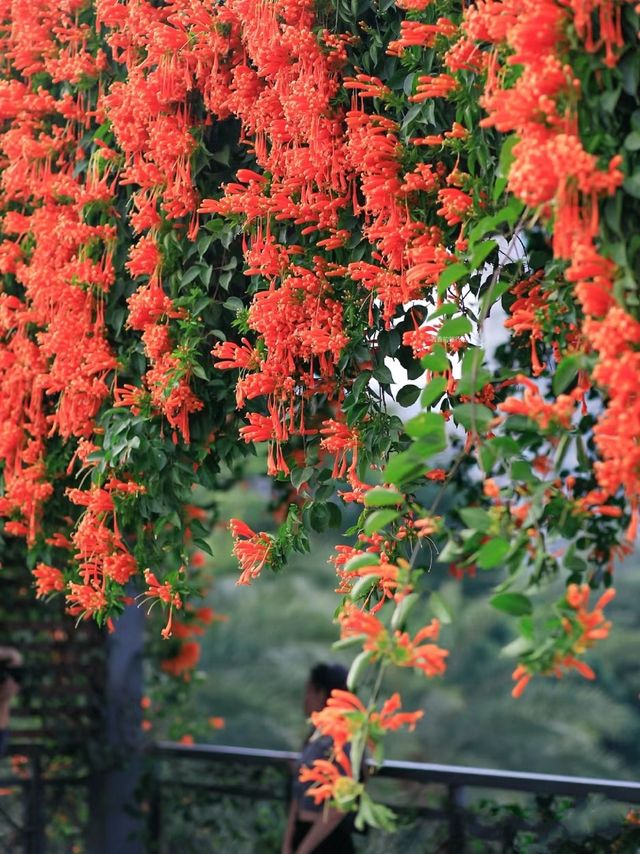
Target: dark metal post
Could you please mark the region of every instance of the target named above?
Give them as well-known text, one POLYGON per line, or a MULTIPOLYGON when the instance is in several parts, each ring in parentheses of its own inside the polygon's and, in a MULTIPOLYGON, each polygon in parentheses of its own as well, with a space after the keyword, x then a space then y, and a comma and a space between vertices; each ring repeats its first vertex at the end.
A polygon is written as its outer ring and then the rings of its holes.
POLYGON ((143 679, 142 664, 144 637, 144 612, 131 604, 118 619, 115 632, 108 637, 107 644, 108 649, 106 683, 105 740, 103 754, 98 760, 102 767, 97 768, 90 782, 90 822, 88 848, 90 854, 144 854, 144 823, 140 814, 136 791, 140 785, 142 770, 141 741, 141 704, 143 679))
POLYGON ((149 777, 148 810, 148 821, 147 828, 149 844, 149 851, 153 854, 162 854, 163 850, 162 827, 162 790, 161 783, 158 777, 157 768, 154 767, 149 777))
POLYGON ((37 751, 31 757, 31 776, 25 787, 24 793, 25 799, 24 832, 24 848, 25 854, 45 854, 45 814, 44 791, 41 762, 40 756, 37 751))
POLYGON ((448 851, 452 854, 463 854, 466 848, 465 839, 464 816, 464 790, 462 786, 450 785, 448 788, 448 801, 447 805, 448 823, 448 851))

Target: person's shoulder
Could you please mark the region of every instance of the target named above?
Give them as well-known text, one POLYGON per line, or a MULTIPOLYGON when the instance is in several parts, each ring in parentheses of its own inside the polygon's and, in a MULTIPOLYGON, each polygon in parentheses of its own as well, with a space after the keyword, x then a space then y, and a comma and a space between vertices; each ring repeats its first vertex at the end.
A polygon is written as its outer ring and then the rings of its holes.
POLYGON ((322 735, 316 732, 307 740, 303 746, 301 753, 303 761, 306 762, 309 758, 314 759, 324 758, 329 755, 333 746, 333 739, 327 735, 322 735))

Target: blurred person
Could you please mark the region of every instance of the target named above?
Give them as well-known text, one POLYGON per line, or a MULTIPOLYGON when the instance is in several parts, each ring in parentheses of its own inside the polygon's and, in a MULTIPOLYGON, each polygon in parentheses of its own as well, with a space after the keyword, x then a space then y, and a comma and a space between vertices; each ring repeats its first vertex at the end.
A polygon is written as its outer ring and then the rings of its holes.
POLYGON ((12 701, 19 689, 20 673, 23 662, 22 656, 16 648, 0 646, 0 757, 4 755, 7 747, 10 718, 10 706, 12 701))
MULTIPOLYGON (((299 781, 296 774, 292 788, 292 799, 286 828, 281 850, 282 854, 353 854, 355 850, 351 837, 352 819, 338 810, 317 804, 307 792, 309 785, 299 781)), ((339 664, 319 663, 312 668, 306 685, 304 699, 304 711, 307 718, 314 712, 323 710, 333 689, 347 690, 347 669, 339 664)), ((329 759, 332 751, 333 742, 330 736, 323 736, 313 728, 302 747, 299 766, 312 766, 316 759, 329 759)))

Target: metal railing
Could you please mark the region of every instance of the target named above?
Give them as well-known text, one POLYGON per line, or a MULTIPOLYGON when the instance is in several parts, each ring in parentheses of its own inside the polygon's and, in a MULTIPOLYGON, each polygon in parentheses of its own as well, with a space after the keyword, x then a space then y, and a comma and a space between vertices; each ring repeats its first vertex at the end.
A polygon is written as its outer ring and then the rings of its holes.
POLYGON ((0 851, 14 854, 19 851, 25 854, 40 854, 44 849, 43 837, 45 824, 43 779, 39 754, 35 753, 28 757, 21 775, 3 775, 0 779, 0 831, 0 851))
POLYGON ((90 776, 47 771, 46 753, 34 745, 14 745, 2 764, 9 765, 10 757, 20 760, 10 773, 8 768, 0 773, 0 854, 63 854, 67 854, 76 844, 80 844, 87 828, 74 825, 87 824, 87 814, 88 797, 91 781, 90 776), (72 831, 69 826, 71 822, 74 826, 72 831))
MULTIPOLYGON (((378 768, 369 762, 372 773, 371 783, 393 781, 393 793, 403 795, 399 802, 396 796, 390 805, 399 813, 408 813, 422 820, 440 824, 443 841, 438 850, 463 852, 469 839, 505 840, 520 828, 532 827, 522 817, 508 812, 505 826, 486 826, 468 806, 468 796, 472 793, 501 792, 524 793, 546 803, 553 797, 563 796, 584 803, 593 795, 609 802, 621 802, 628 805, 640 804, 640 782, 574 777, 559 775, 515 772, 427 763, 388 761, 378 768), (434 789, 439 789, 439 803, 434 806, 432 794, 434 789)), ((167 811, 180 795, 197 792, 212 804, 222 801, 287 802, 291 773, 300 757, 295 752, 212 745, 188 745, 161 741, 151 749, 156 762, 152 800, 150 808, 149 838, 155 841, 155 850, 163 854, 172 847, 166 836, 167 811), (260 781, 259 770, 279 770, 279 779, 270 778, 266 783, 260 781), (209 776, 203 770, 211 762, 217 770, 209 776), (251 769, 250 780, 242 779, 241 769, 251 769), (170 764, 171 774, 165 773, 170 764)), ((369 837, 365 850, 372 850, 369 837)))
MULTIPOLYGON (((279 851, 291 781, 299 756, 296 752, 213 745, 187 745, 163 742, 151 746, 146 754, 146 777, 140 781, 141 802, 129 805, 143 816, 145 839, 138 848, 153 854, 227 851, 267 854, 279 851)), ((388 761, 378 768, 371 765, 369 784, 376 798, 388 803, 401 817, 401 831, 394 836, 374 831, 355 845, 368 853, 446 851, 462 854, 471 840, 487 840, 485 851, 511 851, 510 842, 520 830, 535 830, 544 839, 545 828, 511 807, 488 825, 476 808, 475 794, 507 792, 548 804, 555 796, 568 797, 584 804, 595 795, 609 811, 609 818, 620 825, 623 812, 613 804, 640 805, 640 782, 505 771, 428 763, 388 761)), ((63 851, 59 844, 46 844, 57 792, 66 787, 81 793, 91 781, 81 777, 51 777, 44 772, 38 751, 31 751, 20 775, 2 774, 0 789, 13 792, 0 798, 0 852, 32 854, 63 851)))

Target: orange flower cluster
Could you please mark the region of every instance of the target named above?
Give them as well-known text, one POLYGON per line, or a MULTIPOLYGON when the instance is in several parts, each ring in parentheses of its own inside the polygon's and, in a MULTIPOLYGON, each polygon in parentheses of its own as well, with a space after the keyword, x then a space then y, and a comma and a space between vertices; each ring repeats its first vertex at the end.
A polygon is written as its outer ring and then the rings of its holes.
POLYGON ((412 712, 400 712, 400 699, 397 693, 384 703, 379 712, 367 709, 359 698, 349 691, 334 689, 323 710, 311 714, 311 722, 321 733, 332 737, 336 756, 339 762, 348 759, 343 749, 366 724, 374 738, 379 737, 382 732, 391 730, 395 731, 404 725, 413 728, 423 715, 422 711, 412 712))
MULTIPOLYGON (((621 28, 621 4, 605 0, 573 0, 559 5, 551 0, 508 0, 468 5, 462 27, 471 41, 490 45, 493 51, 482 102, 488 114, 482 125, 517 134, 518 141, 513 148, 514 161, 509 172, 508 187, 530 207, 537 209, 553 224, 553 247, 556 257, 570 261, 565 278, 574 284, 575 294, 587 318, 582 331, 585 343, 599 353, 599 362, 592 375, 609 394, 610 400, 596 430, 596 442, 603 461, 595 468, 600 483, 610 496, 623 486, 633 508, 635 520, 640 492, 640 468, 638 464, 638 429, 628 427, 640 419, 640 401, 623 377, 632 375, 636 361, 634 319, 617 305, 612 291, 617 266, 598 249, 599 201, 619 188, 623 180, 621 155, 612 157, 606 168, 600 168, 597 156, 586 151, 579 135, 576 113, 570 106, 580 95, 580 83, 564 59, 568 28, 573 26, 586 52, 605 51, 605 64, 613 66, 624 43, 621 28), (507 65, 520 65, 523 69, 513 85, 506 85, 505 69, 498 68, 498 49, 508 48, 507 65)), ((530 319, 526 322, 532 330, 532 361, 536 372, 540 367, 535 350, 536 323, 530 319)), ((518 314, 509 325, 523 329, 522 308, 517 307, 518 314)))
POLYGON ((312 784, 308 792, 318 804, 331 799, 344 809, 349 809, 363 790, 363 785, 358 782, 359 768, 354 779, 351 759, 344 748, 362 733, 371 747, 375 747, 387 731, 395 731, 406 725, 412 730, 423 715, 422 711, 402 712, 399 694, 395 693, 383 704, 379 711, 366 707, 352 692, 334 689, 323 710, 312 713, 311 722, 322 735, 330 736, 333 741, 334 761, 315 760, 311 768, 301 767, 300 780, 312 784))
POLYGON ((270 559, 273 547, 273 538, 265 532, 256 533, 243 522, 237 519, 231 519, 229 525, 234 540, 233 553, 238 560, 242 571, 237 583, 241 585, 247 585, 258 576, 265 565, 270 559))
POLYGON ((421 671, 428 677, 442 675, 446 669, 446 658, 449 652, 439 647, 434 643, 421 643, 426 640, 437 640, 441 626, 437 619, 433 619, 430 624, 420 629, 412 640, 408 633, 397 630, 391 634, 382 621, 376 616, 351 605, 346 605, 339 618, 341 626, 341 637, 346 638, 363 636, 363 649, 372 654, 372 660, 385 659, 400 667, 411 667, 421 671))
MULTIPOLYGON (((305 411, 309 398, 324 394, 329 401, 340 401, 350 380, 336 370, 349 339, 345 331, 341 293, 346 279, 361 285, 370 296, 369 310, 378 299, 388 326, 398 308, 433 286, 452 257, 445 245, 441 228, 426 225, 411 203, 424 193, 440 201, 439 212, 447 226, 465 223, 474 200, 446 174, 445 166, 422 163, 405 173, 397 124, 363 105, 365 99, 385 100, 391 92, 382 79, 361 73, 339 80, 349 39, 323 30, 317 33, 313 2, 281 0, 267 4, 233 0, 215 13, 224 16, 229 50, 220 58, 215 82, 219 92, 211 111, 223 118, 230 112, 240 120, 243 135, 256 157, 258 170, 239 169, 236 182, 227 184, 220 199, 204 199, 199 212, 244 217, 246 275, 258 277, 258 289, 249 312, 248 326, 257 336, 259 345, 220 343, 212 350, 218 369, 240 369, 236 400, 241 410, 254 400, 264 410, 247 413, 248 427, 241 432, 246 442, 269 441, 269 471, 273 474, 290 471, 283 447, 291 437, 311 435, 305 411), (338 265, 326 256, 347 244, 353 233, 342 224, 354 216, 362 218, 363 233, 373 248, 371 260, 338 265), (280 227, 288 224, 305 237, 315 236, 315 247, 324 253, 296 262, 305 250, 282 239, 280 227), (352 93, 351 109, 343 111, 336 98, 341 87, 352 93)), ((356 432, 325 421, 321 428, 323 448, 335 456, 334 476, 346 476, 358 490, 356 432), (352 463, 345 468, 346 453, 352 452, 352 463)), ((403 33, 412 33, 413 42, 454 35, 456 26, 444 18, 428 31, 413 21, 403 23, 403 33)))
POLYGON ((8 71, 0 84, 0 149, 3 167, 0 179, 0 211, 1 223, 0 274, 20 286, 21 297, 0 294, 0 382, 3 391, 0 404, 0 456, 4 462, 4 493, 0 503, 0 514, 10 519, 5 530, 35 540, 44 504, 54 491, 46 473, 45 440, 53 434, 64 440, 90 437, 94 418, 108 394, 106 376, 115 366, 115 359, 106 340, 103 301, 114 280, 112 256, 116 228, 105 219, 101 224, 91 224, 83 214, 88 205, 106 206, 112 197, 110 172, 93 162, 78 173, 75 164, 85 156, 80 144, 93 120, 83 95, 64 94, 64 87, 50 92, 31 84, 38 74, 49 75, 54 82, 96 79, 105 65, 105 52, 88 46, 87 24, 77 24, 75 7, 48 0, 38 6, 4 4, 0 10, 1 49, 8 71), (57 401, 50 415, 50 399, 57 401), (55 20, 55 31, 46 24, 55 20))
POLYGON ((216 614, 210 607, 203 607, 195 608, 187 603, 183 611, 183 618, 179 620, 174 619, 171 626, 174 649, 171 655, 163 659, 160 665, 162 670, 175 678, 181 678, 188 681, 191 677, 199 661, 201 653, 201 645, 195 638, 202 636, 206 628, 215 620, 224 620, 226 617, 216 614))
MULTIPOLYGON (((587 610, 591 591, 588 584, 579 585, 571 584, 567 587, 566 602, 568 609, 573 612, 562 618, 562 624, 569 643, 565 651, 556 653, 551 672, 557 677, 561 677, 565 671, 573 669, 585 678, 592 680, 596 678, 593 669, 578 657, 595 643, 608 637, 612 623, 604 618, 603 610, 616 594, 614 588, 609 588, 598 599, 592 611, 587 610)), ((514 698, 521 696, 534 674, 525 664, 521 664, 514 671, 512 677, 516 683, 511 693, 514 698)))
MULTIPOLYGON (((138 570, 137 564, 118 530, 114 494, 121 499, 144 492, 144 487, 129 481, 119 481, 111 477, 104 488, 94 487, 88 490, 72 489, 66 491, 71 503, 86 508, 71 536, 79 573, 83 583, 70 585, 71 592, 67 598, 70 613, 88 617, 100 614, 107 604, 106 591, 123 587, 138 570)), ((40 578, 40 587, 46 579, 40 578)), ((49 575, 49 583, 54 579, 49 575)))
POLYGON ((525 386, 525 392, 522 398, 508 397, 498 408, 508 414, 526 416, 536 422, 543 432, 555 424, 567 429, 571 428, 571 422, 577 406, 583 399, 586 390, 577 388, 568 394, 560 394, 554 403, 549 403, 544 399, 538 386, 534 381, 523 375, 519 375, 514 379, 520 384, 525 386))
POLYGON ((174 3, 161 7, 149 2, 122 5, 109 0, 96 0, 97 23, 106 28, 106 40, 112 51, 114 61, 126 70, 126 80, 114 82, 99 102, 101 114, 109 121, 123 157, 118 174, 119 185, 133 187, 130 221, 140 240, 130 248, 127 268, 132 277, 144 277, 148 280, 129 299, 129 327, 140 331, 151 367, 144 377, 154 408, 189 442, 189 415, 201 409, 203 404, 190 389, 190 376, 169 331, 169 320, 180 316, 161 286, 162 253, 155 239, 163 216, 170 220, 191 217, 190 235, 195 236, 197 225, 195 211, 197 204, 191 172, 191 157, 195 149, 194 119, 188 106, 190 93, 195 90, 205 91, 219 54, 226 51, 212 15, 203 15, 204 3, 174 3))
POLYGON ((351 806, 356 797, 362 792, 363 786, 354 779, 351 764, 347 756, 340 758, 333 761, 319 759, 314 761, 311 767, 303 766, 300 770, 299 778, 301 782, 310 784, 309 789, 309 796, 313 798, 315 803, 320 804, 331 800, 346 806, 351 806))
MULTIPOLYGON (((604 619, 603 610, 612 600, 617 592, 611 587, 601 595, 594 606, 592 612, 588 611, 588 605, 591 591, 588 585, 584 584, 580 586, 572 584, 568 587, 566 596, 569 607, 575 611, 575 621, 577 629, 577 636, 572 646, 573 653, 580 654, 599 640, 605 639, 608 635, 612 624, 604 619)), ((571 622, 567 621, 564 626, 568 634, 575 634, 574 626, 571 622)))

